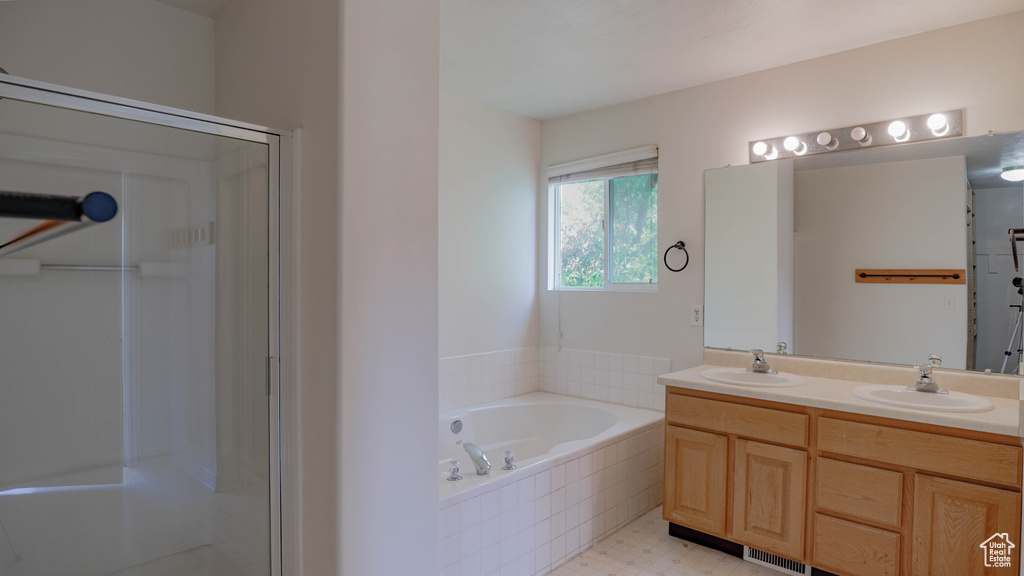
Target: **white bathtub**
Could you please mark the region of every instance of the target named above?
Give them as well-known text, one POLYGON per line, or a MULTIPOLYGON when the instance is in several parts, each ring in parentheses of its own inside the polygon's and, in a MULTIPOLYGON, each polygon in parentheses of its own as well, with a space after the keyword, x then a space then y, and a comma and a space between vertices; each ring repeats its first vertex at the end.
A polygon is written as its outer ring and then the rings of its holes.
POLYGON ((440 507, 440 574, 489 574, 515 561, 517 575, 545 574, 609 533, 661 503, 664 417, 660 412, 547 393, 537 392, 471 407, 441 412, 439 421, 440 449, 438 464, 440 507), (491 462, 491 474, 478 476, 471 459, 462 446, 465 441, 479 445, 491 462), (445 474, 451 459, 460 461, 462 480, 448 481, 445 474), (502 470, 504 450, 516 453, 516 470, 502 470), (462 431, 455 435, 450 426, 454 420, 462 421, 462 431))

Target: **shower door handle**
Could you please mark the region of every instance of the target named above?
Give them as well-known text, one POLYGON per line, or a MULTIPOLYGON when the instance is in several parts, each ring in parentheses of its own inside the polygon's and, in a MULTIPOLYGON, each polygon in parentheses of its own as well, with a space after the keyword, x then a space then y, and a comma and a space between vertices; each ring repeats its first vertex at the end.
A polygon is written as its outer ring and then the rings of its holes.
POLYGON ((265 394, 268 398, 274 396, 274 383, 278 381, 277 377, 279 366, 278 358, 269 356, 265 358, 265 394))

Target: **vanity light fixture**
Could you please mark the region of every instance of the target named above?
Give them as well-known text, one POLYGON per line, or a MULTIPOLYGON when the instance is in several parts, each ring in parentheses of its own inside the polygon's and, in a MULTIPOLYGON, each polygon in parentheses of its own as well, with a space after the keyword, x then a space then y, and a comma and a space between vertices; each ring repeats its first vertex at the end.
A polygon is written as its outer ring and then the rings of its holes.
POLYGON ((1019 182, 1024 181, 1024 167, 1017 166, 1015 167, 1004 168, 1000 175, 1005 180, 1012 182, 1019 182))
POLYGON ((963 109, 936 113, 926 114, 826 130, 752 141, 748 146, 750 163, 783 158, 792 158, 831 152, 963 136, 963 109))

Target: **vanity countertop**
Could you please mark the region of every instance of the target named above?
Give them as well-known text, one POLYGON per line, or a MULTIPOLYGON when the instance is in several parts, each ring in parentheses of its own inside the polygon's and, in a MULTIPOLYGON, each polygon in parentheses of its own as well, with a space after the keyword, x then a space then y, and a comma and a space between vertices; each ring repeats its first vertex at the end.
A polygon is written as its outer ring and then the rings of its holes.
POLYGON ((798 386, 779 388, 748 387, 715 382, 701 377, 701 372, 722 366, 708 364, 659 376, 658 382, 663 385, 728 395, 895 419, 1012 436, 1018 436, 1018 423, 1020 411, 1019 400, 985 396, 993 405, 993 409, 983 412, 959 413, 927 411, 890 406, 860 399, 853 395, 853 389, 869 383, 801 375, 805 383, 798 386))

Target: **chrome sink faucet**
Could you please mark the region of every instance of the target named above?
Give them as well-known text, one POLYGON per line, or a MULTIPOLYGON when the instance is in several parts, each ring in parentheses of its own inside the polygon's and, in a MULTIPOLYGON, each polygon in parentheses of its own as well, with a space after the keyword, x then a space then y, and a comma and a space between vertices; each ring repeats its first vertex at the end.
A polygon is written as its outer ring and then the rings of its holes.
POLYGON ((771 369, 764 356, 763 350, 757 349, 749 350, 753 355, 753 359, 751 367, 747 369, 748 372, 764 374, 777 374, 777 370, 771 369))
POLYGON ((491 466, 485 454, 479 447, 474 444, 466 442, 463 446, 465 450, 469 455, 476 469, 477 475, 485 475, 489 474, 491 466))
POLYGON ((914 367, 919 371, 919 376, 914 386, 907 386, 908 390, 931 393, 948 394, 948 390, 941 389, 935 380, 931 376, 933 369, 941 366, 941 357, 933 354, 928 357, 928 365, 919 365, 914 367))

